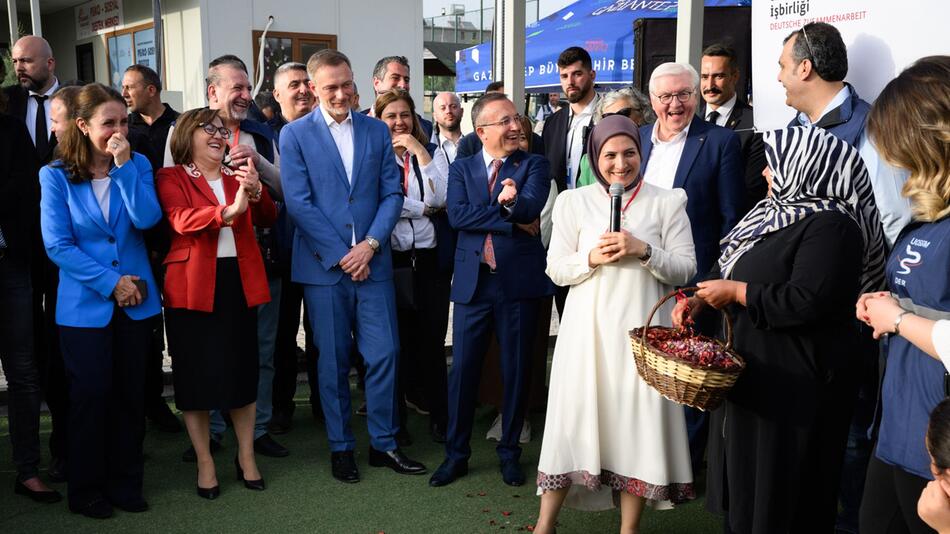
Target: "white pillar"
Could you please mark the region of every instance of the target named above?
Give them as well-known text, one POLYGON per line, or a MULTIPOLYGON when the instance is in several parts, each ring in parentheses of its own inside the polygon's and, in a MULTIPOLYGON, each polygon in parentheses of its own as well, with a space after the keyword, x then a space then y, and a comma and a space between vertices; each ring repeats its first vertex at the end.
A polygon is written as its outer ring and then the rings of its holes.
POLYGON ((703 34, 703 18, 704 4, 703 0, 678 0, 676 51, 676 62, 691 64, 698 72, 700 68, 703 34))
POLYGON ((18 24, 18 20, 16 8, 16 0, 7 0, 6 2, 7 6, 11 49, 19 37, 18 24))
POLYGON ((39 0, 31 0, 30 5, 31 10, 32 28, 32 34, 35 36, 42 37, 41 14, 39 4, 39 0))
POLYGON ((525 92, 524 88, 525 82, 524 74, 525 64, 525 18, 526 4, 525 0, 495 0, 495 18, 493 42, 493 64, 492 79, 496 81, 503 81, 506 94, 511 99, 519 113, 523 111, 524 107, 525 92))

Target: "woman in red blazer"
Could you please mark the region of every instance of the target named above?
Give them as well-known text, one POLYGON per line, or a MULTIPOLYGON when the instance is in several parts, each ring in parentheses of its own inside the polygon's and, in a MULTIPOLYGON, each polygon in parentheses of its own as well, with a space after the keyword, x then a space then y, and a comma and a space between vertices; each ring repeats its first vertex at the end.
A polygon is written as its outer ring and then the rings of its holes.
POLYGON ((209 410, 230 410, 240 451, 234 461, 238 477, 248 489, 264 490, 264 483, 254 459, 253 440, 258 374, 256 306, 271 300, 262 258, 255 239, 254 227, 272 226, 278 211, 261 183, 252 162, 234 171, 222 164, 230 133, 213 110, 205 108, 186 112, 178 118, 170 146, 176 166, 159 170, 157 181, 159 199, 171 229, 171 246, 165 262, 164 301, 169 352, 172 357, 176 405, 182 411, 198 462, 197 494, 212 500, 220 493, 209 445, 209 410))

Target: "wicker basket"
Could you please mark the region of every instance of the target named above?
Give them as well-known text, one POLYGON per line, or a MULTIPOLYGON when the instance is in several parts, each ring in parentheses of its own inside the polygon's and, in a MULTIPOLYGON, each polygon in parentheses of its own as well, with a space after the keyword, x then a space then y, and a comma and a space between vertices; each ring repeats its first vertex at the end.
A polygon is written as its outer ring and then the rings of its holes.
MULTIPOLYGON (((730 316, 724 312, 727 340, 723 348, 739 365, 728 369, 704 367, 672 356, 649 344, 645 337, 655 314, 665 302, 680 292, 674 291, 662 298, 653 308, 643 328, 637 328, 629 332, 634 358, 639 375, 650 385, 665 397, 675 402, 703 410, 714 410, 723 400, 745 366, 745 362, 732 349, 732 326, 730 316)), ((694 291, 699 288, 682 288, 682 291, 694 291)), ((658 326, 653 328, 670 329, 658 326)))

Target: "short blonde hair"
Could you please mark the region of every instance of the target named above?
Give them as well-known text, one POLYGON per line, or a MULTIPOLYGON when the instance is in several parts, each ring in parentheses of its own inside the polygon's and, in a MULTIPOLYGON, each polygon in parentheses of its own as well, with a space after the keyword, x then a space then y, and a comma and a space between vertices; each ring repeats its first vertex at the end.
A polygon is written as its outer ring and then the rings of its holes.
POLYGON ((950 56, 931 56, 920 59, 887 84, 873 106, 868 118, 868 134, 882 157, 890 164, 908 170, 910 174, 901 194, 910 199, 913 213, 917 220, 931 222, 950 215, 950 56))

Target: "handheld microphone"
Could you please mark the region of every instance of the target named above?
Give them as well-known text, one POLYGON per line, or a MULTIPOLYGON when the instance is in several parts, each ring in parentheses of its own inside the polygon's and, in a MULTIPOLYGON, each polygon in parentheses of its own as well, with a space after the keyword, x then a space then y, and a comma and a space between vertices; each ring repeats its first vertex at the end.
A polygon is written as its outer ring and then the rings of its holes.
POLYGON ((610 212, 610 232, 620 232, 621 211, 621 202, 624 191, 624 186, 619 183, 612 183, 609 188, 609 193, 611 205, 610 212))

